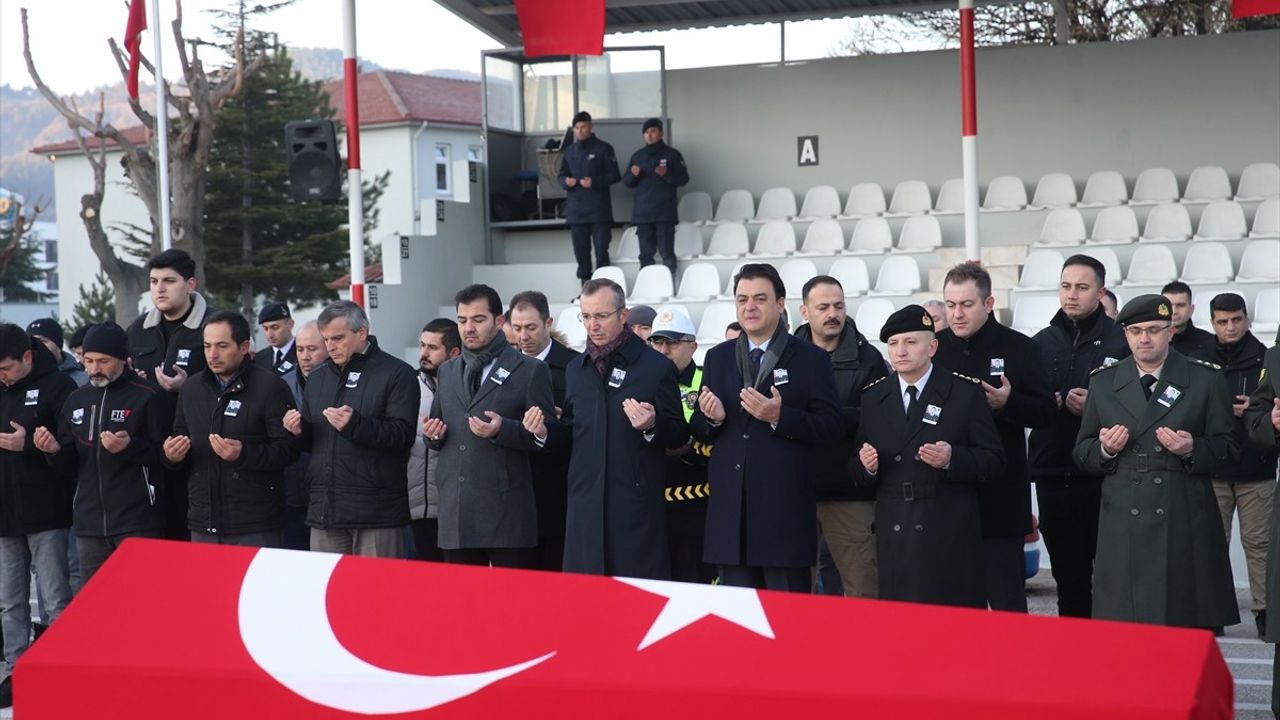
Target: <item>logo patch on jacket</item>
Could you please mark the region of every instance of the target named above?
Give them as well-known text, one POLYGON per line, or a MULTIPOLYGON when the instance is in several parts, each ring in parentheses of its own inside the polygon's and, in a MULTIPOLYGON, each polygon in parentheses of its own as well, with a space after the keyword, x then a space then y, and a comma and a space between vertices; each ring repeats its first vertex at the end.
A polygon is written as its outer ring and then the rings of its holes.
POLYGON ((345 385, 346 388, 353 389, 357 387, 361 374, 360 372, 353 372, 348 373, 345 385))
POLYGON ((189 365, 191 353, 191 349, 178 349, 176 359, 174 365, 185 366, 189 365))
POLYGON ((699 390, 690 390, 684 394, 683 400, 687 408, 692 411, 696 410, 698 406, 699 390))
POLYGON ((39 388, 27 390, 25 394, 24 406, 33 406, 37 405, 39 397, 39 388))
POLYGON ((78 408, 73 411, 71 418, 71 423, 78 425, 83 423, 84 417, 84 408, 78 408))
POLYGON ((242 404, 240 400, 230 400, 227 405, 226 409, 224 411, 224 416, 234 417, 238 416, 242 404))
POLYGON ((117 410, 113 410, 111 414, 111 422, 125 422, 131 413, 131 409, 121 409, 117 410))

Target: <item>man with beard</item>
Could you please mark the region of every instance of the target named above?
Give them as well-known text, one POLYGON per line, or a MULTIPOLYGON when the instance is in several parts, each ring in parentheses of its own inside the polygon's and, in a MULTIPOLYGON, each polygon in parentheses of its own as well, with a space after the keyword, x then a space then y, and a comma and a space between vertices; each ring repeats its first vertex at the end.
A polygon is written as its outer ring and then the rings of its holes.
POLYGON ((857 485, 849 467, 849 458, 858 450, 855 441, 859 427, 862 388, 888 373, 883 356, 865 337, 847 314, 843 288, 837 279, 825 275, 812 278, 803 286, 801 313, 806 322, 795 331, 795 336, 811 342, 828 353, 833 367, 843 423, 843 433, 838 441, 819 448, 815 481, 818 525, 840 576, 844 596, 874 598, 878 596, 874 533, 875 489, 857 485))
MULTIPOLYGON (((410 454, 408 469, 408 490, 415 559, 442 562, 443 556, 438 545, 438 498, 436 474, 439 453, 429 451, 425 437, 419 432, 410 454)), ((456 322, 447 318, 438 318, 426 323, 420 334, 420 365, 418 374, 421 396, 419 407, 418 427, 422 426, 429 416, 437 385, 439 368, 448 360, 458 356, 461 350, 461 343, 456 322)))
MULTIPOLYGON (((306 524, 306 516, 309 499, 309 488, 306 475, 311 453, 301 448, 298 457, 284 472, 285 502, 285 522, 283 534, 283 547, 296 550, 310 550, 310 532, 306 524)), ((315 320, 309 321, 298 330, 294 345, 297 356, 297 364, 293 370, 280 376, 285 382, 294 398, 295 407, 301 407, 307 377, 329 358, 315 320)))
POLYGON ((661 119, 651 118, 644 122, 642 129, 645 145, 634 153, 622 178, 623 185, 635 190, 632 222, 636 226, 640 249, 640 267, 654 264, 655 252, 660 253, 664 264, 675 274, 674 234, 677 221, 677 189, 689 182, 689 175, 682 153, 664 143, 664 131, 661 119))

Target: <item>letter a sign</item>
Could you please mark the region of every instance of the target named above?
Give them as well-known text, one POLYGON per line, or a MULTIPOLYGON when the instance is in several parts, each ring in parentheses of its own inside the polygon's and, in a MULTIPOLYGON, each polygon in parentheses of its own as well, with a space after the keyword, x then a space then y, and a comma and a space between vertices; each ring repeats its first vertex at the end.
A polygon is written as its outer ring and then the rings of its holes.
POLYGON ((798 139, 798 166, 817 166, 819 163, 819 136, 800 136, 798 139))

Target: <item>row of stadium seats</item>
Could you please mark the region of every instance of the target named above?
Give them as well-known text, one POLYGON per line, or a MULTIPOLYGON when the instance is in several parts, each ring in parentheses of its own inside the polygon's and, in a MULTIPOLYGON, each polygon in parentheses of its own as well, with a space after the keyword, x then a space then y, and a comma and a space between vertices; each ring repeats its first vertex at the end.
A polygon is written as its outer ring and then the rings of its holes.
MULTIPOLYGON (((752 247, 746 225, 739 223, 728 223, 715 226, 708 244, 704 249, 702 233, 698 226, 688 223, 677 224, 675 240, 675 256, 682 259, 750 257, 792 255, 826 256, 842 254, 879 254, 887 252, 932 252, 943 244, 942 229, 936 217, 929 215, 907 217, 900 230, 896 246, 889 221, 883 217, 866 218, 858 221, 850 235, 847 246, 843 228, 835 218, 814 220, 805 230, 802 241, 798 241, 795 227, 789 221, 769 221, 760 226, 752 247)), ((639 258, 639 243, 635 226, 624 229, 616 255, 620 260, 639 258)))
POLYGON ((1082 244, 1101 245, 1126 244, 1133 242, 1180 242, 1188 240, 1235 240, 1243 238, 1280 238, 1280 198, 1271 198, 1259 203, 1254 217, 1252 228, 1248 227, 1244 210, 1239 203, 1229 200, 1212 200, 1204 208, 1193 233, 1191 219, 1185 205, 1178 203, 1161 204, 1151 209, 1143 229, 1139 235, 1138 219, 1130 206, 1107 207, 1099 211, 1094 221, 1092 232, 1086 233, 1085 221, 1079 210, 1072 208, 1053 209, 1046 217, 1036 247, 1070 246, 1082 244))
MULTIPOLYGON (((1100 260, 1107 269, 1107 285, 1112 286, 1162 285, 1177 278, 1189 284, 1260 283, 1280 283, 1280 239, 1251 240, 1245 245, 1239 268, 1235 266, 1227 246, 1219 242, 1198 243, 1188 248, 1180 275, 1173 253, 1168 246, 1157 244, 1138 247, 1131 256, 1128 274, 1121 276, 1118 257, 1108 248, 1086 248, 1083 252, 1100 260)), ((1064 253, 1053 249, 1038 249, 1029 253, 1020 275, 1017 289, 1025 291, 1056 289, 1065 257, 1064 253)))

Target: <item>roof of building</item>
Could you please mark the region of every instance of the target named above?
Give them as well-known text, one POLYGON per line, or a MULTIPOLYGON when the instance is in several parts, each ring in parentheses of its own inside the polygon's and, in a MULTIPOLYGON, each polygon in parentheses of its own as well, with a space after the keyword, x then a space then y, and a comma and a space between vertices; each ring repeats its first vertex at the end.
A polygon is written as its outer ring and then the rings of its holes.
MULTIPOLYGON (((383 279, 383 268, 382 263, 374 263, 365 267, 365 284, 377 283, 381 283, 383 279)), ((351 284, 351 278, 350 274, 346 274, 333 281, 326 283, 326 287, 331 290, 341 290, 348 289, 351 284)))

